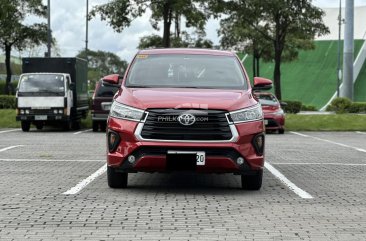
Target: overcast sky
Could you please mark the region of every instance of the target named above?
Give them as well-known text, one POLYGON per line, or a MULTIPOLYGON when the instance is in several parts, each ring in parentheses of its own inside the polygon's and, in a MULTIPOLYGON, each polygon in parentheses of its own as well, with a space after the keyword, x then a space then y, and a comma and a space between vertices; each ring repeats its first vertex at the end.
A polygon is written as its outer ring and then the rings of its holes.
MULTIPOLYGON (((51 28, 53 32, 53 37, 56 38, 59 51, 63 57, 69 57, 74 56, 85 47, 85 32, 86 0, 51 0, 51 28)), ((117 33, 105 22, 100 21, 99 17, 89 21, 89 49, 94 50, 101 50, 115 53, 123 59, 129 62, 137 50, 136 48, 141 37, 157 32, 152 29, 149 19, 149 14, 145 14, 143 17, 135 19, 132 23, 130 27, 125 29, 122 33, 117 33)), ((217 30, 218 24, 218 20, 210 20, 206 26, 207 38, 211 39, 216 44, 218 44, 217 30)), ((339 0, 314 0, 313 3, 319 7, 339 7, 339 0)), ((89 0, 89 9, 96 5, 107 2, 109 0, 89 0)), ((355 6, 366 5, 366 0, 354 0, 355 6)), ((44 4, 48 3, 44 0, 44 4)), ((21 53, 23 55, 28 53, 21 53)), ((344 5, 344 1, 341 3, 344 5)))

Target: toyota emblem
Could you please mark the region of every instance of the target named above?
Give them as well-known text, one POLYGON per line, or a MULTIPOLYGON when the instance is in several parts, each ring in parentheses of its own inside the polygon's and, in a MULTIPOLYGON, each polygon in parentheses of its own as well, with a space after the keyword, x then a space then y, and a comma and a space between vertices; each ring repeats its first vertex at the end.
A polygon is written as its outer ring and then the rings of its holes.
POLYGON ((191 114, 187 113, 186 113, 179 115, 178 118, 177 117, 179 123, 185 126, 189 126, 194 124, 196 120, 195 116, 191 114))

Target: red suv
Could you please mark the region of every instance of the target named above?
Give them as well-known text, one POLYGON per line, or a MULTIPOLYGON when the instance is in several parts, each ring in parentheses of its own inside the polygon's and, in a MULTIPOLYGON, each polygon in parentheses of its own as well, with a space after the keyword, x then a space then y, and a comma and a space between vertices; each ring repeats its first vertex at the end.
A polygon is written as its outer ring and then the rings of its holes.
MULTIPOLYGON (((263 175, 265 130, 261 105, 253 97, 252 88, 245 70, 238 58, 231 52, 201 49, 153 49, 139 51, 134 58, 127 70, 120 89, 116 95, 109 114, 107 136, 107 173, 109 186, 113 188, 125 188, 128 182, 128 173, 137 172, 162 172, 185 171, 217 173, 230 173, 241 175, 242 189, 257 190, 261 188, 263 175)), ((254 81, 254 88, 259 89, 269 89, 273 83, 269 80, 257 77, 254 81)), ((109 76, 104 79, 105 84, 118 85, 118 76, 109 76)))

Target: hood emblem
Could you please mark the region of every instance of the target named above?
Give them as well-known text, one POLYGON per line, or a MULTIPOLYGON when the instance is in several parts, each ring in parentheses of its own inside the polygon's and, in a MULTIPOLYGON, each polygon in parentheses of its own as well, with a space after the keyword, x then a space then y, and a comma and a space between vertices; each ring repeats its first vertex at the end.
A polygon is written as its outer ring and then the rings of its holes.
POLYGON ((179 123, 185 126, 189 126, 194 124, 196 121, 196 119, 194 115, 188 113, 184 113, 184 114, 179 115, 177 119, 179 123))

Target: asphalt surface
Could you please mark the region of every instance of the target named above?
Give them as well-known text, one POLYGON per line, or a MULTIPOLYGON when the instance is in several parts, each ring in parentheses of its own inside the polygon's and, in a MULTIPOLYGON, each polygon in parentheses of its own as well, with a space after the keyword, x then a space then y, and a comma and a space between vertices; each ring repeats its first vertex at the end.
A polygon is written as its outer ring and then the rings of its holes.
POLYGON ((154 174, 138 173, 129 175, 129 187, 125 189, 110 189, 107 185, 105 169, 105 133, 92 133, 89 129, 81 132, 62 132, 51 129, 39 131, 32 129, 28 134, 16 129, 0 129, 0 240, 366 240, 366 132, 287 132, 283 135, 272 134, 266 135, 266 168, 264 172, 263 188, 259 191, 244 191, 240 189, 240 178, 231 174, 154 174))

